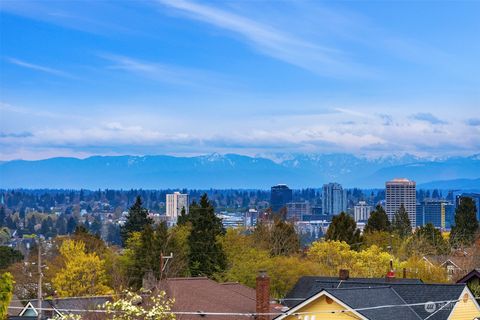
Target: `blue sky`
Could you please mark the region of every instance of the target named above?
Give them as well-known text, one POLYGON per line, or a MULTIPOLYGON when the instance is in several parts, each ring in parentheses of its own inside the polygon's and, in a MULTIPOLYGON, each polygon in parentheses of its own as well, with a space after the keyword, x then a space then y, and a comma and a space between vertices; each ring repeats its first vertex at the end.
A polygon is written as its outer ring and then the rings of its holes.
POLYGON ((345 152, 373 157, 394 154, 410 153, 422 156, 466 155, 480 152, 480 1, 218 1, 21 1, 5 0, 0 3, 0 137, 1 159, 39 159, 57 156, 85 157, 96 154, 166 154, 185 155, 232 152, 251 155, 294 152, 317 153, 345 152))

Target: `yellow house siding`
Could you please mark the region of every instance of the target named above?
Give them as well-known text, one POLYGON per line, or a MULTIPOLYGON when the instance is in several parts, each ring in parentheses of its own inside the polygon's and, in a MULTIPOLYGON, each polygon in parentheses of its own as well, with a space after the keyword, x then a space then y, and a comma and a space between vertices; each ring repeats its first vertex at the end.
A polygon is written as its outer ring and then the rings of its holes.
POLYGON ((480 310, 469 294, 468 294, 466 290, 462 294, 459 301, 456 304, 450 316, 449 320, 472 320, 476 318, 476 317, 480 317, 480 310), (468 299, 464 302, 464 295, 468 295, 468 299))
POLYGON ((343 320, 362 319, 341 305, 334 301, 333 300, 331 304, 327 303, 327 296, 322 296, 300 309, 295 312, 298 313, 309 313, 304 315, 290 315, 284 319, 291 320, 332 320, 343 320), (346 311, 343 313, 333 313, 330 311, 346 311))

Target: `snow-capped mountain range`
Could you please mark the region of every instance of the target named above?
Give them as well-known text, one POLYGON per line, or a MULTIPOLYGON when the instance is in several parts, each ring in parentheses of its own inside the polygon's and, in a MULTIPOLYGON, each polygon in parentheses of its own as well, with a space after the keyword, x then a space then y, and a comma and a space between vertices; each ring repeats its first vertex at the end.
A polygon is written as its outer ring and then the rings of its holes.
POLYGON ((441 159, 420 158, 412 155, 394 156, 371 159, 348 154, 286 154, 247 156, 235 154, 215 154, 186 157, 161 155, 143 156, 95 156, 84 159, 70 158, 54 158, 33 161, 19 160, 0 162, 0 188, 85 188, 89 189, 106 188, 126 189, 135 188, 153 189, 166 188, 260 188, 265 189, 277 183, 285 183, 294 188, 319 187, 324 183, 333 181, 341 183, 348 187, 371 188, 380 188, 384 186, 385 181, 397 177, 404 177, 415 180, 419 185, 435 181, 440 182, 443 188, 448 188, 450 180, 462 181, 472 189, 480 189, 480 154, 464 157, 452 157, 441 159))

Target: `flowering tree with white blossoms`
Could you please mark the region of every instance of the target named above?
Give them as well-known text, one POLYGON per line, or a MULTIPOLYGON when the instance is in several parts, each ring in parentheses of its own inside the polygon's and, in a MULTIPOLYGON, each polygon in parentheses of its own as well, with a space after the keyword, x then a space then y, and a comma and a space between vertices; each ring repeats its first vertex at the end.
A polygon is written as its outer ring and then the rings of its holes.
POLYGON ((110 315, 112 320, 135 320, 139 319, 152 320, 174 320, 175 316, 171 311, 171 306, 174 301, 166 298, 166 294, 163 290, 156 294, 152 294, 148 299, 143 298, 139 294, 128 291, 125 292, 125 297, 113 302, 106 302, 103 306, 105 309, 107 314, 110 315))

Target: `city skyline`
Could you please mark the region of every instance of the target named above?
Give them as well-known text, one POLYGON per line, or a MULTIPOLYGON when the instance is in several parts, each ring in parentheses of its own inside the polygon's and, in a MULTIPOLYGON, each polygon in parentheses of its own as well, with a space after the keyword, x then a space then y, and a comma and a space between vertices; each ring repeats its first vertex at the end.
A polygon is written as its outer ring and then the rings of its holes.
POLYGON ((476 2, 416 2, 412 3, 348 2, 216 2, 166 1, 152 2, 39 2, 27 1, 3 2, 1 6, 0 95, 1 128, 0 133, 1 160, 21 159, 40 159, 58 156, 86 157, 91 155, 152 154, 194 155, 216 152, 252 155, 264 153, 287 152, 322 153, 343 152, 376 156, 408 153, 423 156, 470 155, 480 151, 479 82, 478 78, 480 46, 473 40, 480 29, 480 23, 476 17, 480 4, 476 2))

